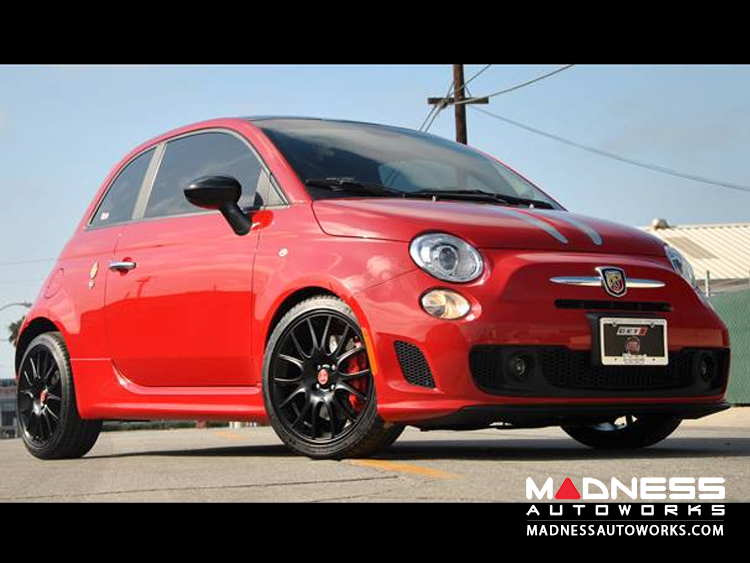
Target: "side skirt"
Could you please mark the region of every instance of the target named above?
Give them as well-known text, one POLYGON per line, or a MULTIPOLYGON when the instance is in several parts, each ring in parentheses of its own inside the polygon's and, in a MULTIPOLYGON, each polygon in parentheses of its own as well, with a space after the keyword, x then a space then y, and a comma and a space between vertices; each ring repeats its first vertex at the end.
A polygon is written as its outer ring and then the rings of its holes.
POLYGON ((131 382, 117 372, 109 359, 99 359, 71 360, 71 366, 73 370, 77 404, 80 416, 85 419, 120 420, 155 420, 162 419, 185 420, 221 420, 266 422, 267 418, 260 386, 234 387, 145 387, 131 382))

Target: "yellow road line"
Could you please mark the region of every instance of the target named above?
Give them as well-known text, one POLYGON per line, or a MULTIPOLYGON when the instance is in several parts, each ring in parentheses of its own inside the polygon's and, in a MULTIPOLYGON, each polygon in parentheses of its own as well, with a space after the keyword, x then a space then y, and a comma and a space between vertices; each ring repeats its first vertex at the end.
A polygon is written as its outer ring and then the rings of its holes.
POLYGON ((348 460, 348 463, 359 466, 372 468, 384 471, 388 471, 415 474, 425 477, 440 479, 457 479, 462 477, 457 474, 434 469, 417 465, 406 463, 399 463, 385 460, 367 459, 358 459, 356 460, 348 460))
MULTIPOLYGON (((347 460, 348 463, 359 466, 385 471, 415 474, 425 477, 439 479, 458 479, 462 477, 457 474, 408 463, 401 463, 384 460, 368 459, 357 459, 355 460, 347 460)), ((243 437, 231 431, 215 431, 214 433, 219 436, 231 440, 243 440, 243 437)))

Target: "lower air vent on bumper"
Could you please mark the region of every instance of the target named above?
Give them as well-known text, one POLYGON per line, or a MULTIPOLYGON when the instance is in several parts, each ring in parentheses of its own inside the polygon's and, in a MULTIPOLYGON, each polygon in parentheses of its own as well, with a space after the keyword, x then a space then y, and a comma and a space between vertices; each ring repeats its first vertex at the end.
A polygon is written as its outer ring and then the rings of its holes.
POLYGON ((488 393, 500 395, 569 397, 684 396, 714 395, 726 385, 729 362, 729 351, 725 349, 686 349, 669 354, 669 366, 604 366, 597 363, 588 351, 575 351, 561 346, 532 346, 526 347, 491 345, 480 345, 473 348, 470 354, 470 367, 477 386, 488 393))
POLYGON ((423 354, 417 346, 403 341, 395 341, 395 348, 397 356, 401 369, 406 380, 413 385, 429 388, 435 388, 435 383, 430 368, 423 354))

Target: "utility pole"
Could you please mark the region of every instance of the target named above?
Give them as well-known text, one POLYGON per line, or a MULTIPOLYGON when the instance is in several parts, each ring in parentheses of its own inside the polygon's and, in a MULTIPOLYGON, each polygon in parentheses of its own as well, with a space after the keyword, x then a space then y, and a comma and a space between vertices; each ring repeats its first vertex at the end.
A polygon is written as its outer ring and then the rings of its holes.
POLYGON ((453 64, 453 77, 454 99, 458 103, 454 104, 455 116, 456 142, 466 145, 468 141, 467 136, 466 111, 465 105, 462 103, 465 99, 464 92, 465 87, 464 72, 463 64, 453 64))
POLYGON ((457 143, 468 144, 468 139, 466 113, 466 105, 471 104, 488 104, 490 100, 486 97, 482 98, 466 98, 465 93, 464 64, 453 64, 453 96, 442 98, 431 97, 427 100, 429 105, 437 105, 437 111, 440 111, 452 103, 455 107, 455 117, 456 139, 457 143))

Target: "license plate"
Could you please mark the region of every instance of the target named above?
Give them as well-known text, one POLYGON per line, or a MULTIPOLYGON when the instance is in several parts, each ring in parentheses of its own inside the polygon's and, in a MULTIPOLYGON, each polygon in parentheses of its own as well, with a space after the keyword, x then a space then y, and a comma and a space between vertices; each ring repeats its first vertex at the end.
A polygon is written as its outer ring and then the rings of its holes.
POLYGON ((600 356, 602 365, 668 365, 667 340, 667 319, 647 319, 615 318, 607 317, 599 319, 599 328, 600 356))

